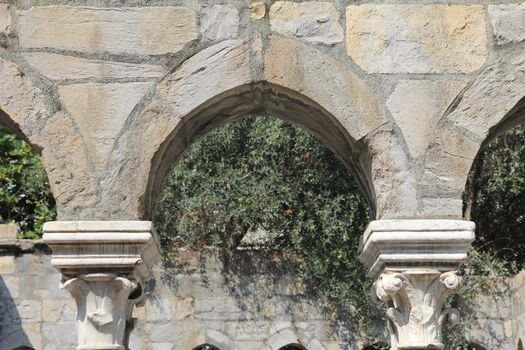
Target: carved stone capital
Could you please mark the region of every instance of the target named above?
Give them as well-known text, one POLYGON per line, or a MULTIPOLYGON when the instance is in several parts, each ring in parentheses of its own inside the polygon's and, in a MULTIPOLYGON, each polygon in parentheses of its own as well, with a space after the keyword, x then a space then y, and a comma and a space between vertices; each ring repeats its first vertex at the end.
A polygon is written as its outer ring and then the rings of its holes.
POLYGON ((360 259, 369 270, 369 276, 375 280, 372 290, 372 298, 377 302, 383 302, 387 304, 388 328, 391 335, 392 349, 443 349, 442 338, 442 326, 446 321, 457 322, 460 313, 454 309, 443 309, 445 299, 458 290, 462 279, 455 273, 460 264, 466 260, 468 249, 474 238, 474 223, 455 220, 383 220, 372 222, 367 229, 360 245, 360 259))
POLYGON ((453 272, 442 273, 435 270, 421 270, 402 273, 388 272, 382 273, 373 285, 372 298, 379 302, 383 302, 387 304, 388 325, 391 336, 392 349, 443 349, 441 330, 445 321, 457 322, 459 315, 458 310, 450 308, 443 310, 443 305, 447 296, 457 291, 462 279, 453 272))
POLYGON ((127 323, 133 306, 139 301, 143 290, 137 281, 107 273, 93 273, 71 278, 61 283, 61 287, 69 291, 75 299, 77 306, 77 316, 76 321, 78 333, 78 350, 107 349, 114 349, 125 350, 127 346, 124 341, 127 323))
POLYGON ((44 225, 44 240, 53 251, 51 262, 64 275, 61 287, 67 289, 76 300, 77 308, 78 350, 94 350, 127 349, 130 334, 136 322, 132 317, 133 308, 142 304, 143 299, 142 284, 150 278, 152 266, 160 259, 158 241, 151 222, 141 221, 79 221, 77 222, 49 222, 44 225))

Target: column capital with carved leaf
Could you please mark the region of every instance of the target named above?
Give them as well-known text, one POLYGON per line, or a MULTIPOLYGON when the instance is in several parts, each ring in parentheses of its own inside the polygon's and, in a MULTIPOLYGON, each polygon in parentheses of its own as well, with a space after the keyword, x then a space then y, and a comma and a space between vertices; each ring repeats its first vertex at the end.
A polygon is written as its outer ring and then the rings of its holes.
POLYGON ((372 290, 372 300, 387 303, 388 327, 391 337, 392 349, 404 350, 443 349, 442 338, 442 325, 447 321, 456 322, 460 316, 456 309, 444 309, 444 304, 447 297, 457 291, 461 284, 461 277, 456 274, 459 265, 467 259, 467 253, 474 238, 474 223, 460 220, 378 220, 370 223, 361 241, 359 258, 368 270, 371 278, 375 281, 372 290))
POLYGON ((132 318, 133 307, 142 305, 144 299, 143 284, 151 277, 152 267, 160 258, 158 240, 151 222, 145 221, 64 221, 62 222, 49 222, 44 225, 44 240, 53 251, 51 262, 62 274, 61 288, 68 290, 76 300, 77 310, 78 350, 123 350, 127 348, 130 333, 136 321, 132 318))

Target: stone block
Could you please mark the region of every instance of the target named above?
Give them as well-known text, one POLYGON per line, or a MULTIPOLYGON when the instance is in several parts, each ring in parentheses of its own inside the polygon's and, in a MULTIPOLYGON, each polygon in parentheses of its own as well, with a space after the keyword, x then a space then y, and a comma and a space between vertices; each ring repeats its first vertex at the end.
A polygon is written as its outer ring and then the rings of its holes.
POLYGON ((195 319, 212 320, 234 320, 249 319, 250 317, 249 311, 245 311, 241 309, 240 304, 236 299, 225 297, 216 298, 218 297, 209 296, 208 298, 196 299, 194 303, 195 313, 195 319))
POLYGON ((101 170, 104 166, 111 151, 114 142, 129 115, 141 98, 149 91, 153 91, 154 83, 139 82, 131 83, 94 83, 63 85, 59 86, 60 97, 75 120, 86 142, 88 149, 92 155, 96 170, 101 170))
POLYGON ((42 305, 42 320, 46 322, 71 321, 74 321, 76 313, 76 306, 72 297, 67 299, 43 300, 42 305))
POLYGON ((272 30, 284 36, 296 37, 305 41, 320 44, 335 44, 343 41, 344 37, 343 29, 339 23, 339 19, 340 15, 332 3, 324 2, 305 2, 277 1, 270 7, 270 22, 272 30))
POLYGON ((479 147, 479 143, 470 139, 469 137, 455 130, 441 129, 438 135, 430 147, 426 157, 425 172, 422 180, 422 184, 427 190, 442 194, 462 192, 465 186, 466 178, 471 168, 473 160, 478 152, 479 147))
POLYGON ((223 5, 214 5, 209 7, 205 7, 202 11, 202 14, 200 19, 201 33, 202 37, 208 40, 215 41, 230 39, 237 37, 239 24, 239 11, 234 7, 223 5))
POLYGON ((50 79, 57 80, 92 79, 102 79, 159 78, 165 73, 165 69, 160 66, 141 64, 135 64, 120 62, 114 62, 95 60, 44 52, 32 52, 23 54, 25 61, 41 74, 50 79))
POLYGON ((17 304, 17 308, 20 318, 24 322, 40 322, 42 319, 42 305, 41 301, 37 300, 20 300, 17 304))
POLYGON ((265 17, 266 13, 266 9, 265 4, 264 2, 257 1, 259 2, 253 2, 250 6, 251 14, 251 18, 255 20, 259 20, 265 17))
POLYGON ((0 241, 5 240, 17 240, 18 228, 17 224, 10 223, 12 224, 0 224, 0 241))
POLYGON ((424 155, 434 134, 434 130, 437 122, 451 103, 461 90, 465 87, 465 83, 461 81, 403 80, 398 83, 394 91, 387 101, 387 105, 395 120, 402 132, 412 157, 417 158, 424 155))
POLYGON ((227 40, 203 50, 183 63, 179 69, 160 83, 157 90, 159 94, 172 104, 177 114, 184 115, 213 97, 225 91, 250 82, 251 78, 250 57, 251 47, 240 40, 227 40))
POLYGON ((6 4, 0 4, 0 36, 8 36, 12 33, 14 20, 13 22, 13 20, 10 9, 10 5, 6 4))
POLYGON ((478 69, 484 64, 487 54, 487 39, 484 7, 480 5, 419 5, 363 4, 347 6, 347 52, 359 66, 369 73, 469 73, 478 69))
POLYGON ((509 4, 489 5, 488 10, 489 18, 497 45, 503 45, 511 43, 517 43, 525 41, 525 3, 516 4, 509 4))
POLYGON ((14 273, 16 268, 15 263, 15 258, 12 256, 0 256, 0 275, 12 274, 14 273))
POLYGON ((333 115, 339 118, 338 120, 354 138, 358 140, 387 122, 386 115, 378 103, 371 89, 359 77, 337 61, 316 49, 291 39, 276 37, 271 37, 271 45, 266 55, 265 62, 265 76, 268 82, 299 92, 320 104, 333 115))
POLYGON ((49 6, 34 7, 20 11, 18 25, 19 43, 22 48, 51 48, 87 52, 106 52, 116 54, 156 55, 179 52, 185 45, 198 38, 198 31, 195 11, 189 8, 173 6, 125 8, 103 8, 53 5, 49 6))

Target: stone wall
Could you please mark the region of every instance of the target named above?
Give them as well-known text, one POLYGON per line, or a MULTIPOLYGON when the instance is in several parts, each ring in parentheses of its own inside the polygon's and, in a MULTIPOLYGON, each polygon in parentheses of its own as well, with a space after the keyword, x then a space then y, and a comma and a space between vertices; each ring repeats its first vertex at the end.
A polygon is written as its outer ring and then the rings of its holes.
POLYGON ((471 163, 481 146, 501 131, 523 120, 525 97, 525 4, 516 1, 467 3, 457 0, 436 3, 391 1, 387 4, 369 3, 352 4, 342 1, 195 1, 187 0, 167 1, 57 0, 2 1, 0 7, 0 123, 20 133, 41 151, 62 220, 150 219, 164 176, 193 139, 217 126, 250 113, 270 113, 300 125, 324 140, 341 158, 358 179, 378 219, 401 218, 461 218, 461 195, 471 163))
MULTIPOLYGON (((170 349, 191 350, 199 345, 207 343, 217 346, 220 350, 232 349, 276 350, 288 344, 303 344, 309 350, 326 349, 331 350, 347 348, 360 349, 362 344, 350 331, 351 321, 348 310, 335 310, 321 307, 306 291, 303 282, 294 276, 292 264, 279 262, 270 254, 254 251, 240 251, 231 259, 221 259, 218 250, 206 249, 200 252, 178 250, 170 261, 156 266, 153 279, 147 285, 147 298, 144 307, 135 308, 134 315, 139 321, 132 335, 130 348, 138 350, 161 350, 170 349)), ((3 241, 0 246, 0 349, 11 350, 23 345, 38 350, 71 350, 77 346, 77 333, 75 325, 76 304, 68 292, 59 288, 61 274, 50 265, 50 250, 40 241, 3 241)))
MULTIPOLYGON (((293 265, 281 261, 270 253, 250 250, 240 251, 233 257, 226 259, 215 249, 204 249, 198 253, 179 249, 169 260, 155 266, 154 276, 147 286, 147 298, 144 307, 135 308, 134 315, 139 321, 132 334, 130 348, 134 350, 189 350, 206 343, 216 346, 221 350, 231 349, 248 350, 276 350, 288 344, 302 344, 309 350, 363 349, 367 342, 353 331, 350 311, 321 306, 294 272, 293 265)), ((23 345, 37 350, 69 350, 75 348, 77 341, 75 322, 76 306, 71 294, 59 288, 61 274, 50 265, 51 252, 41 241, 3 240, 0 245, 0 349, 11 350, 23 345)), ((519 340, 524 338, 525 313, 523 299, 525 294, 524 271, 511 280, 491 280, 475 303, 475 317, 468 334, 471 342, 486 349, 515 350, 519 340)), ((383 321, 376 321, 377 330, 387 331, 383 321)))

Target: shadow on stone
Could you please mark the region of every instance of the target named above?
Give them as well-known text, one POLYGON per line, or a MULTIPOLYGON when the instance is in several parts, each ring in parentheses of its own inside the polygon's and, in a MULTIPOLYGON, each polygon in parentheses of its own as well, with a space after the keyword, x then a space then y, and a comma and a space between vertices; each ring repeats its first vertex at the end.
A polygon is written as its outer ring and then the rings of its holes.
POLYGON ((10 289, 2 277, 0 275, 0 349, 9 350, 26 350, 33 349, 32 345, 23 328, 20 316, 16 307, 16 304, 11 294, 10 289))

